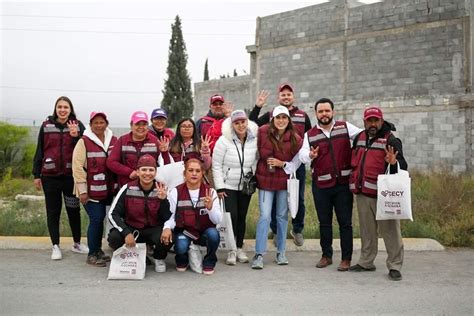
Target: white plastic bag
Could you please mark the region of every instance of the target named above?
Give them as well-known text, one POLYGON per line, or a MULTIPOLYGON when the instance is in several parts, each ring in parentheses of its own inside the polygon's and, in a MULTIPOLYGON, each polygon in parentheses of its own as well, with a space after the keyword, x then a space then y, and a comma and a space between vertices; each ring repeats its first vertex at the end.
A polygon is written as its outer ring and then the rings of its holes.
POLYGON ((394 174, 389 174, 389 165, 385 174, 378 175, 377 186, 377 207, 376 220, 408 219, 413 221, 411 202, 411 179, 407 171, 401 169, 397 161, 398 173, 394 174))
POLYGON ((184 183, 184 161, 179 161, 177 162, 173 162, 169 164, 161 166, 157 168, 157 172, 155 177, 156 181, 166 184, 169 190, 170 190, 183 183, 184 183))
POLYGON ((123 246, 114 251, 111 259, 109 271, 107 280, 108 279, 142 280, 145 276, 146 264, 146 243, 137 243, 135 247, 129 248, 124 244, 123 246))
POLYGON ((223 209, 223 214, 222 221, 216 227, 220 234, 220 238, 219 249, 228 250, 237 250, 236 245, 232 224, 231 214, 225 211, 225 202, 222 200, 220 200, 221 206, 222 211, 223 209))
POLYGON ((199 246, 192 243, 189 247, 188 252, 189 266, 191 270, 197 273, 202 273, 203 266, 202 265, 202 260, 203 260, 201 251, 199 246))
POLYGON ((295 218, 298 212, 299 202, 299 181, 296 177, 295 173, 292 173, 287 181, 287 191, 288 207, 292 218, 295 218))

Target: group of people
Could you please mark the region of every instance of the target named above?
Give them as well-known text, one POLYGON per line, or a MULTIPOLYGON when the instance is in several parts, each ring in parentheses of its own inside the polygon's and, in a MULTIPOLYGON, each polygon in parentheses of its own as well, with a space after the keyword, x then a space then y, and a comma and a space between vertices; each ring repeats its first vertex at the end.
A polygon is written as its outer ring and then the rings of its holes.
POLYGON ((348 122, 335 120, 334 102, 324 97, 314 104, 316 123, 313 127, 309 115, 295 105, 294 88, 286 82, 278 87, 278 106, 260 116, 270 94, 261 90, 249 117, 244 110, 234 110, 220 94, 210 97, 209 112, 199 120, 184 118, 178 122, 175 133, 167 127, 167 114, 162 108, 151 112, 150 125, 147 113, 139 111, 133 113, 130 122, 131 131, 117 139, 108 127, 108 118, 104 112, 91 112, 87 128, 77 119, 72 104, 68 97, 61 97, 56 101, 53 114, 41 125, 33 170, 35 185, 45 193, 48 226, 53 246, 51 258, 57 260, 62 258, 59 242, 59 221, 63 196, 74 241, 72 251, 87 254, 87 264, 104 267, 111 258, 102 251, 103 222, 106 216, 113 227, 106 233, 109 246, 115 250, 125 244, 131 248, 137 241, 150 244, 156 272, 166 272, 165 258, 173 245, 177 271, 186 271, 189 265, 188 251, 192 243, 207 247, 203 262, 203 274, 213 274, 217 261, 216 252, 221 241, 216 227, 222 220, 224 210, 231 214, 236 247, 227 253, 226 265, 250 262, 253 269, 263 269, 269 229, 271 229, 277 251, 275 261, 279 265, 287 265, 286 246, 288 223, 288 203, 287 180, 294 173, 299 181, 298 212, 292 220, 291 235, 296 246, 302 246, 305 212, 304 196, 306 165, 310 165, 312 173, 312 191, 319 223, 322 255, 315 267, 324 268, 333 263, 332 220, 335 212, 341 239, 341 260, 337 268, 341 271, 375 271, 378 233, 383 236, 388 255, 387 264, 390 280, 400 280, 403 260, 403 244, 398 220, 376 221, 377 176, 389 170, 394 174, 399 167, 406 170, 401 141, 393 135, 394 125, 384 120, 382 109, 374 106, 364 109, 363 130, 348 122), (248 182, 254 176, 258 190, 259 216, 256 228, 255 254, 251 260, 243 249, 247 214, 253 190, 248 190, 248 182), (173 189, 156 181, 157 167, 181 161, 184 165, 184 182, 173 189), (360 258, 357 264, 351 266, 353 247, 352 217, 353 193, 356 197, 362 245, 360 258), (80 204, 84 205, 90 221, 87 233, 88 247, 80 243, 80 204))

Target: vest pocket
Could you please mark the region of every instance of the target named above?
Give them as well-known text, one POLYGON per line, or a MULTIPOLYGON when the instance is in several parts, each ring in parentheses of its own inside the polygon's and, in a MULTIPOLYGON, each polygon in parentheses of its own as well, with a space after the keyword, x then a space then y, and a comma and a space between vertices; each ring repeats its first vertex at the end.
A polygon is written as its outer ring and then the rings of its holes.
POLYGON ((59 168, 58 164, 54 158, 51 158, 47 157, 49 158, 44 158, 43 161, 41 173, 45 175, 57 174, 59 172, 59 168))

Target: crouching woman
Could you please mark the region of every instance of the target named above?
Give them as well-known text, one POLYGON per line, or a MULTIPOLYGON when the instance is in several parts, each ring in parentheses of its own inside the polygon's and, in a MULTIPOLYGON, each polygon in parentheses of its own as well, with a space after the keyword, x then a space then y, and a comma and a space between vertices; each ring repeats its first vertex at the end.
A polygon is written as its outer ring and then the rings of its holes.
POLYGON ((120 190, 113 202, 108 215, 109 220, 113 227, 110 231, 108 238, 109 246, 115 250, 125 244, 129 247, 135 247, 134 230, 139 232, 136 242, 140 242, 154 245, 154 251, 153 255, 156 272, 166 272, 166 265, 164 261, 172 244, 165 244, 161 242, 161 236, 164 223, 169 219, 171 215, 167 198, 167 188, 163 185, 155 181, 156 169, 156 159, 150 155, 146 154, 139 158, 136 171, 138 178, 124 185, 120 190))
POLYGON ((176 257, 176 267, 177 271, 182 272, 186 271, 189 265, 188 250, 191 243, 207 247, 207 252, 203 260, 203 273, 207 275, 213 274, 217 260, 216 252, 219 246, 220 238, 216 225, 222 221, 222 215, 216 191, 203 182, 203 162, 195 155, 188 155, 185 159, 185 170, 184 172, 185 182, 172 190, 169 195, 170 209, 172 215, 169 220, 165 223, 162 236, 162 239, 165 244, 171 244, 172 240, 172 231, 174 228, 174 238, 176 257))

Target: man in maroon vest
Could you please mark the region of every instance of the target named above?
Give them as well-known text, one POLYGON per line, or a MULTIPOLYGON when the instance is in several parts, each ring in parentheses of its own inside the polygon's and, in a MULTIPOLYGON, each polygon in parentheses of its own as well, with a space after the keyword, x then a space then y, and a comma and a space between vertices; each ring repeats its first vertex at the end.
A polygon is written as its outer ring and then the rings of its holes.
POLYGON ((353 248, 352 223, 352 216, 353 196, 348 186, 351 169, 351 140, 363 130, 347 122, 334 120, 334 104, 330 99, 322 98, 316 102, 315 107, 317 122, 315 126, 305 134, 303 146, 299 153, 302 163, 310 163, 312 171, 312 191, 320 226, 320 243, 322 250, 322 257, 315 267, 322 268, 332 264, 333 250, 332 245, 333 235, 332 228, 333 208, 339 225, 341 244, 342 258, 338 271, 347 271, 350 266, 353 248))
POLYGON ((219 121, 225 119, 225 102, 224 97, 218 94, 214 94, 216 95, 211 96, 210 101, 209 110, 207 114, 199 119, 196 123, 196 127, 199 136, 205 136, 215 121, 219 121))
POLYGON ((170 218, 171 214, 167 197, 167 188, 163 185, 155 181, 156 169, 157 166, 155 158, 148 154, 140 157, 137 164, 137 171, 138 179, 130 182, 122 187, 113 202, 108 214, 108 218, 113 227, 110 231, 108 237, 108 241, 111 248, 116 249, 120 247, 125 243, 129 247, 135 247, 135 240, 133 234, 136 230, 139 234, 136 242, 143 242, 154 245, 154 251, 153 255, 156 272, 166 272, 166 265, 164 261, 172 244, 162 244, 161 237, 164 223, 170 218))
MULTIPOLYGON (((290 117, 300 137, 303 138, 305 133, 311 128, 311 122, 307 114, 294 105, 294 89, 289 83, 282 83, 278 88, 278 100, 279 104, 289 109, 290 117)), ((304 242, 303 234, 305 211, 304 199, 305 181, 305 167, 303 164, 296 170, 296 176, 299 181, 299 207, 296 217, 292 221, 293 230, 290 232, 294 239, 294 243, 298 246, 302 246, 304 242)), ((271 118, 271 113, 267 112, 259 117, 260 111, 265 104, 270 93, 262 89, 259 93, 254 107, 248 118, 256 123, 259 127, 268 123, 271 118)), ((276 216, 275 201, 272 210, 272 217, 270 227, 274 235, 274 243, 276 246, 276 216)))
POLYGON ((402 142, 390 132, 396 130, 394 125, 384 120, 382 110, 377 107, 370 107, 364 110, 364 124, 365 130, 355 137, 351 160, 352 170, 349 187, 356 196, 360 227, 360 232, 362 245, 360 258, 357 264, 350 267, 349 271, 357 272, 368 271, 375 271, 374 261, 377 254, 378 243, 378 232, 383 237, 388 257, 386 261, 390 279, 396 281, 402 278, 400 271, 402 266, 404 253, 399 220, 386 220, 376 221, 377 189, 377 178, 379 174, 384 174, 390 165, 390 173, 397 173, 398 163, 401 169, 407 170, 407 165, 402 152, 402 142))

